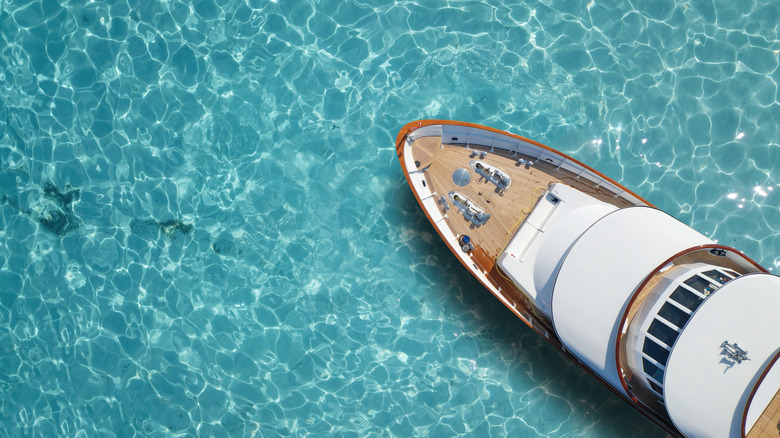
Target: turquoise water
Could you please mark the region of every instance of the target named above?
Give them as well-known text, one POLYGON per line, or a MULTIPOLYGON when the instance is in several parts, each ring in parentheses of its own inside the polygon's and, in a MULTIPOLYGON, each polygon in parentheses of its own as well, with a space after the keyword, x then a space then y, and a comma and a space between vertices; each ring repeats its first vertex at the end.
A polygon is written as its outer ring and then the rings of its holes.
POLYGON ((448 118, 485 124, 535 138, 594 166, 684 222, 776 270, 780 263, 778 35, 779 3, 771 1, 621 1, 437 2, 422 0, 391 2, 212 0, 181 2, 0 1, 0 428, 7 436, 374 436, 661 437, 663 432, 555 351, 493 299, 452 257, 418 208, 394 156, 394 137, 404 123, 419 118, 448 118))

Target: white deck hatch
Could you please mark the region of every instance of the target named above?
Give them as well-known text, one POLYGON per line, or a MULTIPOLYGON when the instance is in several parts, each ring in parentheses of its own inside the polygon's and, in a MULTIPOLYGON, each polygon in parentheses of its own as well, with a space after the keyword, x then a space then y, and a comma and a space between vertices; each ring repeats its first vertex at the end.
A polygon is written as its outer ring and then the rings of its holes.
POLYGON ((579 236, 596 221, 616 209, 613 205, 605 203, 565 184, 557 183, 551 185, 542 195, 526 219, 505 248, 498 260, 498 264, 502 271, 532 299, 540 310, 548 316, 551 316, 551 306, 552 286, 559 267, 566 253, 579 236))

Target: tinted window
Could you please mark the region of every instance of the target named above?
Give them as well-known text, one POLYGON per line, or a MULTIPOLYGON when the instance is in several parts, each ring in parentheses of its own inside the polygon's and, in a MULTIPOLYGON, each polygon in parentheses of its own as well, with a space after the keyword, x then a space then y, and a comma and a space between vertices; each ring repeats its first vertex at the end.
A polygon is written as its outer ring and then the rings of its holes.
POLYGON ((646 374, 650 376, 659 382, 663 382, 664 371, 655 365, 651 362, 644 358, 643 359, 643 368, 646 374))
POLYGON ((690 315, 681 310, 675 306, 669 303, 665 303, 661 308, 658 314, 665 319, 680 328, 682 328, 690 317, 690 315))
POLYGON ((652 381, 653 380, 648 379, 648 382, 650 385, 658 394, 663 395, 662 388, 657 384, 652 381))
POLYGON ((653 320, 649 327, 648 332, 649 333, 669 346, 672 346, 679 333, 665 324, 657 320, 653 320))
POLYGON ((711 270, 703 273, 705 275, 721 284, 725 284, 727 282, 731 280, 732 279, 728 276, 716 270, 711 270))
POLYGON ((655 342, 645 337, 643 349, 643 352, 654 359, 665 366, 669 355, 669 351, 665 349, 655 342))
POLYGON ((713 285, 707 280, 697 275, 695 275, 684 282, 687 285, 700 292, 706 296, 714 291, 713 285))
POLYGON ((679 286, 671 295, 670 297, 687 308, 693 311, 698 307, 703 299, 691 292, 679 286))

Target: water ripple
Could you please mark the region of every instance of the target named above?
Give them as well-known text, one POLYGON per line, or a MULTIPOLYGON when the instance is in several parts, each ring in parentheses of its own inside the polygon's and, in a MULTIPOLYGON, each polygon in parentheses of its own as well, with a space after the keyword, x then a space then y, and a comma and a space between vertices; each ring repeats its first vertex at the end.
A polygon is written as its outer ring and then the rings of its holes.
POLYGON ((454 436, 659 436, 663 433, 528 330, 459 268, 421 214, 400 175, 391 143, 403 123, 421 117, 461 119, 507 129, 543 141, 609 174, 668 212, 722 243, 736 246, 768 267, 779 267, 778 158, 778 6, 773 3, 647 2, 628 7, 616 1, 582 3, 554 0, 493 4, 468 0, 449 2, 281 2, 204 0, 193 3, 5 2, 0 10, 0 375, 0 423, 9 436, 141 435, 298 436, 454 436))

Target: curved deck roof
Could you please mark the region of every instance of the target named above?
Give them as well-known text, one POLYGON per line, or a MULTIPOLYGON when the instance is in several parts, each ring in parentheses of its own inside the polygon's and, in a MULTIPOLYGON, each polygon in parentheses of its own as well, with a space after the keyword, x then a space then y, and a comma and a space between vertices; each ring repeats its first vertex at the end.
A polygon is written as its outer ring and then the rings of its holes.
POLYGON ((768 385, 752 401, 746 429, 750 428, 777 390, 780 365, 772 362, 780 346, 780 277, 768 274, 751 274, 732 280, 707 299, 692 316, 677 340, 671 352, 665 373, 664 384, 666 406, 672 420, 679 429, 688 436, 729 437, 742 436, 742 423, 750 396, 767 367, 771 367, 763 383, 768 385), (746 353, 747 359, 738 362, 724 353, 724 342, 735 344, 746 353))
POLYGON ((615 360, 615 347, 618 328, 627 304, 634 291, 649 273, 671 255, 688 248, 713 243, 710 239, 693 230, 662 211, 649 207, 630 207, 615 211, 605 216, 584 232, 572 247, 564 260, 554 287, 552 301, 553 325, 563 344, 586 364, 619 391, 625 393, 619 378, 615 360))

